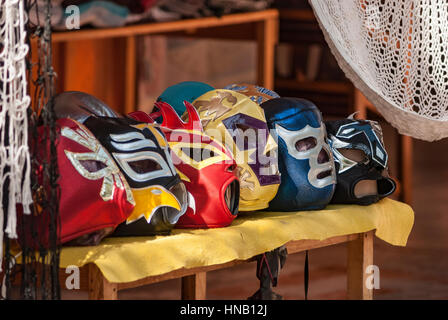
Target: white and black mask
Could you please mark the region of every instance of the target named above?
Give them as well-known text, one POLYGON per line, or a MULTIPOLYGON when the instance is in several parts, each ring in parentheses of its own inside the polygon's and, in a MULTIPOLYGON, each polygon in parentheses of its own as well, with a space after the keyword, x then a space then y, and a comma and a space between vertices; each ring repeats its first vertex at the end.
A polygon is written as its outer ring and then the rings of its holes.
POLYGON ((178 220, 186 211, 188 204, 186 189, 176 171, 171 159, 169 146, 161 130, 153 125, 139 122, 128 118, 116 118, 91 116, 85 120, 84 125, 89 128, 111 155, 121 170, 132 190, 136 204, 134 211, 125 223, 121 224, 116 230, 115 235, 124 236, 137 236, 144 235, 165 234, 169 232, 178 220))
POLYGON ((393 193, 396 188, 395 182, 387 176, 387 169, 388 155, 384 146, 382 130, 379 124, 375 121, 363 120, 357 120, 350 117, 346 119, 334 121, 327 121, 326 125, 331 148, 334 156, 337 174, 337 183, 335 193, 331 202, 336 203, 369 205, 393 193), (377 181, 377 194, 372 194, 359 196, 355 190, 356 186, 362 181, 368 180, 377 181))

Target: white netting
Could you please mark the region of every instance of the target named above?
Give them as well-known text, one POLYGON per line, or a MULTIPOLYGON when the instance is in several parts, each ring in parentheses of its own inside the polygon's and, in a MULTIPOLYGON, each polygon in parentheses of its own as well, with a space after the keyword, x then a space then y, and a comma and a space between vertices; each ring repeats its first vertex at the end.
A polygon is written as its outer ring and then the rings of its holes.
POLYGON ((340 66, 353 83, 391 124, 398 129, 400 133, 424 140, 431 141, 448 137, 448 53, 448 0, 309 0, 327 41, 340 66))
POLYGON ((3 225, 6 217, 6 226, 5 231, 9 238, 17 238, 16 227, 16 203, 23 204, 24 212, 29 214, 32 201, 30 181, 30 158, 28 146, 28 132, 27 109, 31 101, 27 94, 26 67, 25 59, 28 51, 28 46, 26 42, 24 0, 0 0, 0 263, 3 256, 3 225), (5 181, 9 178, 8 196, 8 208, 3 208, 2 201, 5 181))

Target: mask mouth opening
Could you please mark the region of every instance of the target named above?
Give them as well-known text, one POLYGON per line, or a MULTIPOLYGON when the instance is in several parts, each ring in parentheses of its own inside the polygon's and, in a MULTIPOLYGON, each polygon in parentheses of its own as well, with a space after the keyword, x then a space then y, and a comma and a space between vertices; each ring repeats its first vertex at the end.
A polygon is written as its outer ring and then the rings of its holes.
POLYGON ((317 179, 322 179, 326 177, 331 176, 332 172, 332 170, 328 170, 321 172, 318 174, 317 175, 317 179))
POLYGON ((377 181, 378 194, 382 197, 385 197, 390 195, 394 192, 396 188, 396 184, 395 181, 389 178, 382 178, 377 181))
POLYGON ((227 187, 224 192, 224 197, 225 203, 227 207, 232 215, 236 215, 238 214, 239 202, 239 192, 240 188, 238 180, 233 180, 227 187))
POLYGON ((389 178, 384 177, 377 180, 369 180, 367 179, 358 181, 355 186, 354 193, 355 197, 359 199, 368 196, 378 196, 382 198, 391 195, 395 191, 396 187, 395 181, 389 178))
POLYGON ((154 214, 158 214, 163 216, 164 221, 172 225, 176 224, 180 217, 187 211, 188 205, 188 196, 185 185, 181 182, 168 189, 176 198, 179 202, 181 209, 180 211, 172 207, 166 206, 159 207, 154 214))

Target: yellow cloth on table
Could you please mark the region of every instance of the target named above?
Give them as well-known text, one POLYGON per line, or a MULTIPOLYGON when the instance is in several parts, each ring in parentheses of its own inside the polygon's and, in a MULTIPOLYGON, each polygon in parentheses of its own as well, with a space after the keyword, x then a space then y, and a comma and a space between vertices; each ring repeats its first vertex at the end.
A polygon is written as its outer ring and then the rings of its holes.
POLYGON ((414 211, 406 204, 388 199, 384 199, 377 203, 369 206, 345 205, 329 205, 325 210, 315 211, 287 212, 256 212, 237 217, 230 227, 214 229, 175 229, 170 236, 115 238, 105 238, 100 245, 89 247, 64 247, 61 252, 61 268, 71 265, 82 266, 88 263, 95 263, 108 281, 118 283, 135 281, 150 276, 158 275, 182 268, 191 268, 225 263, 237 259, 247 259, 264 252, 272 250, 292 240, 312 239, 323 240, 331 237, 365 232, 376 229, 376 236, 393 245, 405 246, 414 222, 414 211))

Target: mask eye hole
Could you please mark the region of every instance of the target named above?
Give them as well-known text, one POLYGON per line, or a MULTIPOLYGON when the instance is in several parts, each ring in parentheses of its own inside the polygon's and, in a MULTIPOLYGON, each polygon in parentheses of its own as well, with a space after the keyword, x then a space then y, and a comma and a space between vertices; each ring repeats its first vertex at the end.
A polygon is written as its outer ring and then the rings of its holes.
POLYGON ((351 160, 356 162, 361 163, 367 164, 369 161, 368 157, 367 156, 364 151, 357 149, 351 149, 341 148, 337 150, 345 157, 351 160))
POLYGON ((295 143, 295 147, 297 151, 302 152, 309 150, 313 148, 317 145, 317 140, 313 137, 309 137, 299 140, 295 143))
POLYGON ((79 162, 88 172, 93 173, 101 170, 107 167, 105 163, 95 160, 79 160, 79 162))
POLYGON ((160 170, 162 169, 160 165, 157 162, 150 159, 142 159, 144 160, 139 160, 130 162, 128 163, 132 170, 138 174, 143 174, 149 172, 160 170))
POLYGON ((317 162, 320 164, 326 163, 330 161, 329 155, 328 154, 326 150, 322 149, 321 149, 320 153, 319 151, 317 162))
POLYGON ((196 162, 200 162, 207 159, 214 157, 218 155, 212 150, 199 148, 181 148, 182 152, 189 156, 192 159, 196 162))

